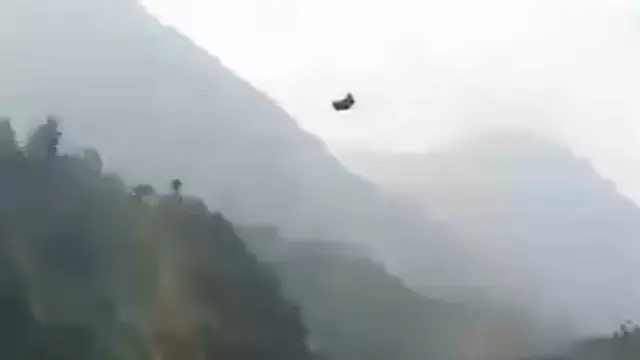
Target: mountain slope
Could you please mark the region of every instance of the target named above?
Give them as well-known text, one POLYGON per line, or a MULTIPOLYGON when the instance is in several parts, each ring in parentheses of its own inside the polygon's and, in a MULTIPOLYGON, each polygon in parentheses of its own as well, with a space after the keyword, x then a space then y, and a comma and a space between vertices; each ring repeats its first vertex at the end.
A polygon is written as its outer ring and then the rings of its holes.
POLYGON ((457 255, 445 247, 446 232, 440 225, 430 224, 417 213, 385 199, 374 186, 346 171, 316 138, 301 131, 289 116, 268 98, 227 70, 214 58, 172 29, 163 27, 133 0, 5 0, 0 3, 0 111, 28 123, 31 116, 52 113, 64 119, 63 127, 71 143, 90 144, 100 149, 107 167, 115 169, 133 183, 151 179, 153 185, 165 186, 166 180, 178 176, 213 208, 220 209, 234 222, 275 225, 288 236, 371 242, 395 269, 424 273, 445 273, 440 268, 452 262, 444 260, 457 255), (427 254, 432 261, 423 261, 427 254), (421 269, 410 269, 414 264, 421 269))
POLYGON ((0 317, 0 353, 3 359, 22 360, 60 360, 64 359, 123 360, 163 359, 168 360, 225 359, 245 360, 270 359, 310 360, 312 356, 306 344, 306 331, 297 307, 283 298, 279 281, 249 252, 231 224, 219 214, 210 213, 201 200, 175 193, 143 198, 133 194, 116 175, 104 173, 96 160, 100 156, 69 156, 58 153, 57 144, 60 133, 54 120, 40 126, 24 147, 18 146, 9 121, 0 123, 0 212, 0 317))
POLYGON ((285 242, 278 239, 277 233, 268 228, 238 228, 238 233, 263 262, 271 265, 282 281, 284 293, 301 306, 304 321, 310 332, 310 344, 333 360, 345 360, 357 358, 383 359, 446 359, 511 360, 527 353, 527 335, 524 331, 522 314, 515 316, 507 310, 428 298, 408 288, 402 280, 389 274, 383 264, 368 260, 364 252, 356 246, 326 241, 285 242))
POLYGON ((557 144, 525 134, 506 132, 480 136, 453 147, 447 152, 423 155, 370 157, 366 156, 351 156, 347 162, 381 184, 421 203, 447 221, 462 237, 470 240, 464 245, 473 251, 482 264, 493 264, 483 269, 487 278, 501 278, 502 284, 524 292, 532 305, 539 311, 541 322, 570 320, 579 334, 605 333, 627 319, 640 318, 636 304, 640 301, 640 288, 632 280, 640 269, 636 256, 640 250, 640 211, 632 202, 618 193, 613 183, 601 177, 587 160, 575 158, 571 151, 557 144))

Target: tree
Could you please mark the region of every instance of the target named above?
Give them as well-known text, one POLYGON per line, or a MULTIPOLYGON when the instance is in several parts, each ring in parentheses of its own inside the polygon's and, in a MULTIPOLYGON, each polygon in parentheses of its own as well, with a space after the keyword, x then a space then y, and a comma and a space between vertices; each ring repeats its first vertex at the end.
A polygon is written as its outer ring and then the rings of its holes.
POLYGON ((140 199, 147 197, 153 196, 155 194, 155 190, 154 189, 151 185, 147 184, 142 184, 135 186, 132 190, 133 194, 135 198, 140 199))
POLYGON ((57 118, 53 116, 48 116, 45 124, 36 129, 27 142, 26 152, 28 157, 32 159, 50 159, 56 155, 61 135, 59 128, 59 122, 57 118))
POLYGON ((86 148, 83 152, 83 159, 85 160, 87 168, 97 173, 101 173, 103 168, 103 163, 99 153, 95 149, 91 148, 86 148))
POLYGON ((8 155, 14 155, 17 151, 17 146, 16 135, 14 130, 11 125, 10 119, 7 117, 0 117, 0 157, 5 157, 8 155))
POLYGON ((177 179, 172 180, 171 184, 171 188, 174 195, 179 202, 182 202, 182 197, 181 193, 182 185, 183 185, 181 180, 176 178, 177 179))

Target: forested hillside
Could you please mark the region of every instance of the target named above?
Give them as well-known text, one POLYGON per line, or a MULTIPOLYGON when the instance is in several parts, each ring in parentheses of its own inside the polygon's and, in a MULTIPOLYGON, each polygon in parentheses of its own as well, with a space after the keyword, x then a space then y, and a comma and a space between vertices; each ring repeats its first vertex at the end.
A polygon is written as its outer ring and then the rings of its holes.
POLYGON ((211 213, 201 201, 182 194, 180 179, 167 179, 167 191, 156 193, 151 186, 143 184, 129 189, 116 175, 103 173, 100 154, 88 148, 82 157, 59 154, 58 146, 61 135, 57 119, 50 118, 20 147, 9 121, 4 118, 0 124, 0 291, 0 358, 10 360, 88 360, 92 359, 119 360, 155 359, 178 360, 202 359, 249 360, 303 360, 312 357, 306 345, 306 332, 296 307, 281 296, 279 281, 247 251, 230 223, 219 214, 211 213))

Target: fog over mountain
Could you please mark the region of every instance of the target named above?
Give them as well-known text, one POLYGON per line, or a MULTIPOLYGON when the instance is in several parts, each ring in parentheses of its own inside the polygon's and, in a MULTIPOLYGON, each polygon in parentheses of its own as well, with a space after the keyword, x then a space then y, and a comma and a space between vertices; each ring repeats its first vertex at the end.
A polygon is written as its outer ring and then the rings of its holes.
MULTIPOLYGON (((384 268, 365 263, 366 273, 380 281, 376 294, 395 288, 423 310, 428 305, 445 306, 443 302, 423 299, 404 283, 431 295, 476 301, 480 299, 516 301, 537 311, 543 331, 551 337, 609 332, 627 318, 639 320, 640 287, 633 286, 633 275, 638 273, 637 260, 640 211, 617 192, 612 183, 600 178, 587 161, 577 159, 566 148, 520 134, 473 139, 447 152, 412 156, 344 156, 345 163, 367 177, 353 174, 332 155, 320 140, 300 129, 295 120, 270 99, 227 69, 216 59, 173 29, 163 26, 134 0, 1 0, 0 5, 0 115, 11 115, 14 127, 24 134, 49 113, 62 119, 63 151, 74 152, 84 146, 98 148, 107 169, 117 171, 129 183, 148 182, 163 190, 175 176, 184 182, 186 191, 202 197, 213 211, 219 210, 235 225, 267 225, 286 239, 316 240, 373 245, 374 255, 386 263, 384 268), (365 178, 373 179, 398 196, 390 197, 365 178), (405 283, 390 277, 387 271, 401 275, 405 283)), ((316 319, 333 315, 311 298, 316 319)), ((301 258, 288 258, 287 274, 295 273, 301 258)), ((346 311, 359 302, 332 304, 331 310, 346 311)), ((342 269, 346 275, 361 268, 349 259, 342 269)), ((341 289, 329 275, 322 286, 341 289)), ((429 323, 430 317, 416 319, 415 327, 429 323)), ((331 257, 321 265, 324 272, 331 270, 331 257)), ((373 309, 393 309, 394 300, 373 309)), ((422 354, 419 340, 414 339, 415 353, 422 354)))
POLYGON ((167 179, 179 176, 192 192, 204 197, 213 209, 219 209, 234 222, 276 225, 286 236, 326 238, 371 243, 393 269, 425 274, 449 274, 462 269, 447 258, 462 256, 446 249, 446 230, 440 225, 427 221, 419 213, 385 198, 373 185, 347 171, 325 148, 321 141, 300 129, 293 120, 270 99, 223 67, 219 61, 170 28, 164 27, 134 0, 5 0, 0 3, 0 113, 13 116, 15 127, 23 131, 44 114, 53 114, 61 118, 68 151, 89 144, 99 149, 108 168, 116 170, 129 182, 152 181, 152 185, 166 187, 167 179))
POLYGON ((474 136, 441 152, 428 154, 401 155, 385 154, 345 154, 344 159, 350 166, 400 196, 419 203, 439 218, 448 221, 452 228, 475 254, 485 277, 498 280, 502 286, 525 290, 532 306, 538 310, 540 322, 568 322, 572 324, 571 332, 577 335, 611 333, 622 321, 639 319, 640 286, 634 280, 640 270, 637 254, 640 250, 640 211, 631 201, 620 194, 612 182, 599 176, 589 161, 575 157, 567 147, 525 133, 505 131, 474 136))
POLYGON ((250 249, 263 261, 273 268, 282 282, 284 294, 300 305, 303 317, 310 332, 310 343, 333 360, 346 360, 363 357, 374 360, 399 359, 407 360, 432 359, 514 360, 537 350, 531 348, 531 326, 526 313, 513 309, 477 302, 465 303, 428 298, 407 287, 402 280, 389 274, 382 263, 367 259, 361 248, 340 242, 322 241, 288 242, 278 239, 277 232, 266 228, 239 228, 239 232, 250 249))

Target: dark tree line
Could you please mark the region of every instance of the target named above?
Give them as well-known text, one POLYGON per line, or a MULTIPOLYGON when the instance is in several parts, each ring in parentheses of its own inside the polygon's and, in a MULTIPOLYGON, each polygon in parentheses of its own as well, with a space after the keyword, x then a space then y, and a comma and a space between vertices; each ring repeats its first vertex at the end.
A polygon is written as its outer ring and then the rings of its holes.
POLYGON ((620 325, 619 330, 614 332, 610 338, 597 338, 584 341, 576 345, 566 359, 571 360, 631 360, 640 359, 640 328, 628 321, 620 325))
POLYGON ((312 357, 305 343, 307 335, 296 306, 282 298, 279 281, 249 253, 229 222, 219 214, 210 212, 202 201, 183 195, 183 183, 176 178, 167 185, 167 194, 158 193, 150 185, 140 185, 129 189, 117 176, 103 172, 100 156, 96 150, 87 149, 82 157, 59 154, 58 145, 62 134, 56 119, 51 117, 32 133, 24 146, 19 146, 9 120, 1 119, 0 125, 0 358, 10 360, 121 360, 155 359, 172 360, 208 359, 243 360, 303 360, 312 357))

